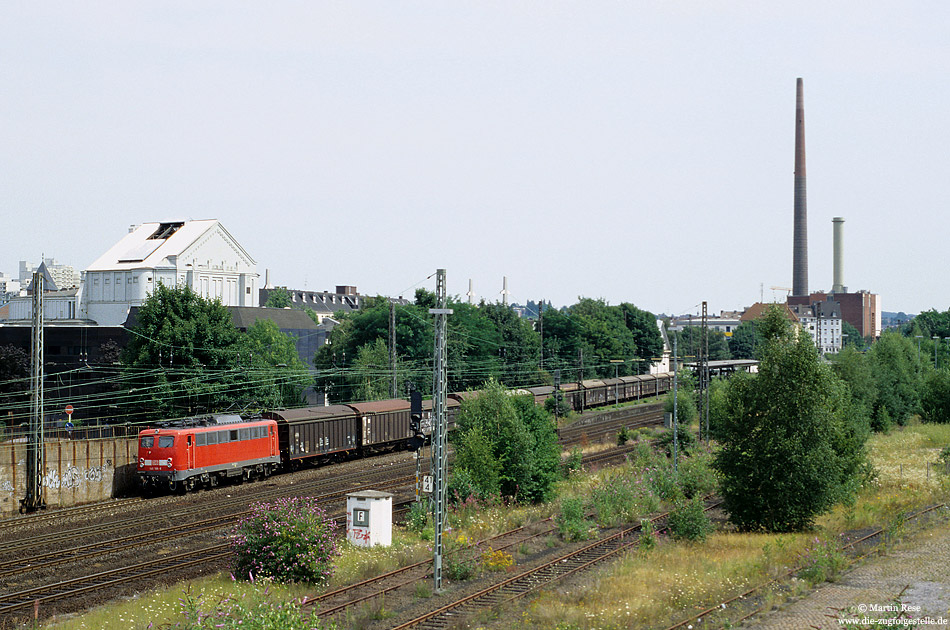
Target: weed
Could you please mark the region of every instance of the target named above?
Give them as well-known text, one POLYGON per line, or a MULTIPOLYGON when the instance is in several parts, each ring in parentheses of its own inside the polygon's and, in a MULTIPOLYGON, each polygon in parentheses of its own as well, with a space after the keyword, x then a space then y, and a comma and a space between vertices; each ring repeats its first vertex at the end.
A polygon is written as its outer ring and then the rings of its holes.
POLYGON ((515 563, 511 554, 500 550, 496 551, 489 545, 486 550, 481 553, 480 560, 481 566, 490 571, 504 571, 515 563))
POLYGON ((906 534, 906 512, 900 511, 884 528, 883 536, 885 548, 892 546, 898 542, 906 534))
POLYGON ((712 493, 717 489, 717 477, 715 471, 710 467, 711 459, 708 455, 697 455, 688 458, 680 463, 678 473, 678 480, 684 496, 688 499, 712 493))
POLYGON ((678 503, 671 511, 668 518, 668 524, 671 535, 674 539, 700 542, 704 540, 714 529, 710 520, 703 508, 703 501, 697 497, 691 500, 678 503))
POLYGON ((417 501, 411 505, 406 518, 406 525, 409 530, 414 532, 420 535, 426 527, 431 527, 430 520, 430 514, 425 501, 417 501))
POLYGON ((581 499, 575 498, 563 500, 561 504, 561 511, 555 519, 559 532, 564 539, 570 541, 585 540, 590 537, 590 533, 591 523, 586 520, 584 505, 581 499))
POLYGON ((578 447, 574 447, 564 463, 565 475, 568 476, 572 473, 578 472, 582 469, 583 455, 581 451, 578 447))
POLYGON ((617 445, 620 446, 624 445, 628 441, 633 437, 631 431, 628 427, 624 426, 617 432, 617 445))
POLYGON ((414 593, 415 597, 422 599, 426 599, 432 596, 432 589, 430 584, 427 580, 426 582, 416 582, 414 589, 414 593))
POLYGON ((838 539, 824 540, 816 537, 813 543, 799 558, 799 566, 803 567, 798 574, 799 577, 808 581, 814 585, 825 581, 833 581, 842 570, 848 565, 848 561, 841 548, 838 539))
POLYGON ((444 564, 444 571, 447 578, 453 581, 462 581, 470 579, 478 574, 478 565, 476 560, 461 553, 447 555, 443 558, 444 564))
POLYGON ((654 525, 652 521, 648 519, 644 519, 640 521, 641 529, 641 534, 638 543, 639 549, 643 552, 648 552, 654 549, 657 544, 657 539, 655 533, 654 525))

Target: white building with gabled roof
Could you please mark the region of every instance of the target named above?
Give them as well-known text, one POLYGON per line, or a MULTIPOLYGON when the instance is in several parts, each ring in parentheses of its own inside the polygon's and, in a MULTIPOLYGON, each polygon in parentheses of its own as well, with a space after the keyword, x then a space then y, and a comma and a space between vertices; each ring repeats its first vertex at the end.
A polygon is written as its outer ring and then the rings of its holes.
POLYGON ((187 286, 206 299, 220 299, 225 306, 258 306, 258 278, 256 263, 217 219, 147 223, 131 227, 128 233, 86 269, 83 286, 81 309, 84 317, 101 325, 120 325, 126 321, 131 306, 141 306, 157 284, 173 287, 187 286))

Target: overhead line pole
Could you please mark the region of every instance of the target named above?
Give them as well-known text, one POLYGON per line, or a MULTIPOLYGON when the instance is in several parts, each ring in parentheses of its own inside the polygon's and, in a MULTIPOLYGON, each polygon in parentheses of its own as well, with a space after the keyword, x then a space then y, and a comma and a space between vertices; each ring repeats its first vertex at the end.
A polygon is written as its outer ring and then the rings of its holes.
POLYGON ((32 365, 30 434, 27 455, 27 481, 26 494, 21 503, 20 512, 46 508, 44 489, 42 479, 45 468, 44 454, 44 334, 43 325, 44 319, 43 304, 44 278, 41 273, 33 273, 32 316, 32 365))
POLYGON ((397 395, 396 352, 395 329, 395 303, 390 298, 389 337, 390 368, 392 376, 391 385, 391 398, 395 399, 397 395))
POLYGON ((435 316, 434 380, 433 393, 434 424, 432 442, 432 458, 434 513, 434 549, 433 572, 435 593, 442 592, 443 535, 446 495, 446 418, 445 414, 447 386, 446 338, 447 316, 454 311, 447 308, 446 285, 446 269, 438 269, 436 285, 436 307, 428 311, 435 316))

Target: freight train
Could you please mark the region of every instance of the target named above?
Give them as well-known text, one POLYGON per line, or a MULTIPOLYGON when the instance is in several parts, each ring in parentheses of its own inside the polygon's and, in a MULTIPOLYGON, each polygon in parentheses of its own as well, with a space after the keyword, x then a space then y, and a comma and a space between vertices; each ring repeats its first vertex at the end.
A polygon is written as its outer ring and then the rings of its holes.
MULTIPOLYGON (((247 480, 266 477, 278 470, 291 470, 306 464, 324 463, 355 456, 406 448, 414 437, 410 419, 410 403, 406 399, 387 400, 265 412, 255 417, 222 414, 167 423, 157 427, 143 429, 139 434, 138 476, 146 493, 165 488, 174 492, 185 492, 200 487, 214 487, 227 478, 247 480)), ((671 389, 671 374, 630 376, 565 384, 559 387, 566 402, 576 411, 665 394, 671 389)), ((463 400, 475 396, 477 391, 449 394, 446 406, 447 420, 451 428, 463 400)), ((555 393, 553 385, 514 390, 517 394, 530 394, 539 405, 555 393)), ((422 432, 428 436, 432 401, 424 401, 422 432)))

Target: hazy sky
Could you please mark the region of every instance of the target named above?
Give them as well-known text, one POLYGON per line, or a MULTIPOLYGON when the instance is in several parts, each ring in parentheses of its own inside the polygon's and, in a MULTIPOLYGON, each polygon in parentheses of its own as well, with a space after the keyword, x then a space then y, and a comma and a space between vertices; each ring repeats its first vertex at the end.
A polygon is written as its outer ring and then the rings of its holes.
POLYGON ((438 267, 447 268, 449 293, 464 295, 471 277, 477 295, 495 301, 507 275, 512 301, 545 298, 560 306, 584 296, 631 302, 656 312, 693 312, 704 298, 712 311, 741 308, 791 282, 795 81, 804 78, 808 190, 810 290, 831 287, 832 216, 845 216, 845 285, 880 293, 885 311, 950 307, 948 263, 950 176, 950 3, 940 2, 375 2, 6 2, 0 20, 0 203, 2 211, 0 270, 15 276, 19 259, 38 261, 42 254, 83 269, 137 223, 178 218, 218 218, 276 284, 319 291, 347 283, 367 294, 410 295, 438 267))

